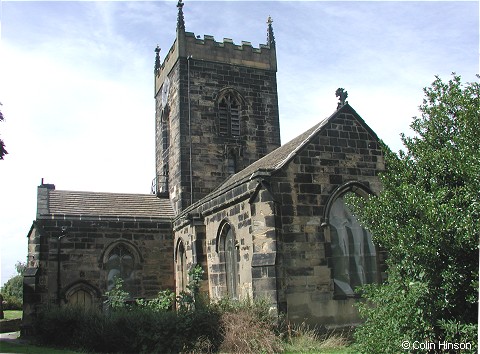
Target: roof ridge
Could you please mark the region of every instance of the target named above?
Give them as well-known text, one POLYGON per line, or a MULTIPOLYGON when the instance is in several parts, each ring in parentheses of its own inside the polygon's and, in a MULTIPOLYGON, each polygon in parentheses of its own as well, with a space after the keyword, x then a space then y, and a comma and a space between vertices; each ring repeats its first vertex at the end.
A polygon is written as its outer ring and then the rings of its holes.
MULTIPOLYGON (((155 194, 147 193, 140 193, 120 192, 107 192, 91 191, 73 190, 69 190, 55 189, 49 191, 50 193, 55 192, 67 192, 71 193, 88 194, 99 194, 106 195, 104 194, 113 195, 118 195, 137 196, 149 196, 156 197, 156 195, 155 194)), ((161 199, 165 199, 163 198, 158 198, 161 199)))

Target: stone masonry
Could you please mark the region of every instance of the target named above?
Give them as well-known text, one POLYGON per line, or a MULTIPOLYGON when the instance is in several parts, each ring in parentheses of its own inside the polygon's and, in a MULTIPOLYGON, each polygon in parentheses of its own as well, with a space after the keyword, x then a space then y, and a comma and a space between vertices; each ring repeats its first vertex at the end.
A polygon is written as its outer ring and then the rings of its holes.
POLYGON ((347 93, 339 88, 340 102, 331 115, 281 147, 276 75, 277 65, 272 20, 268 18, 267 43, 255 49, 249 41, 236 45, 229 38, 217 43, 212 36, 197 37, 184 29, 183 3, 179 0, 176 34, 173 44, 162 62, 159 47, 156 51, 154 76, 156 161, 156 178, 151 195, 81 192, 56 190, 54 185, 42 183, 38 189, 37 216, 28 234, 28 266, 24 278, 24 308, 23 331, 27 334, 39 307, 53 303, 63 307, 70 304, 101 308, 115 275, 121 277, 132 301, 136 298, 154 298, 159 290, 174 289, 178 294, 187 289, 189 270, 199 264, 205 273, 200 290, 214 301, 227 297, 233 299, 266 298, 275 312, 283 313, 293 322, 335 327, 355 325, 360 321, 354 304, 361 299, 355 292, 356 286, 385 281, 385 254, 373 244, 371 235, 358 222, 347 205, 346 196, 352 193, 367 198, 381 191, 380 173, 385 169, 384 158, 378 137, 346 100, 347 93))

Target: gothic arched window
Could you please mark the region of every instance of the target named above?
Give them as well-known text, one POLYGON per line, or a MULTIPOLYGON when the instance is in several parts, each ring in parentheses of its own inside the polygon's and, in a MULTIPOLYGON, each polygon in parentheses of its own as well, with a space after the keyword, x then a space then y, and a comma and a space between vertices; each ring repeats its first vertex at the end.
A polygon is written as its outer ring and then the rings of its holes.
POLYGON ((226 288, 228 297, 235 299, 238 298, 238 292, 239 276, 238 271, 239 253, 239 249, 236 242, 232 228, 228 223, 224 223, 220 230, 218 250, 219 251, 220 261, 224 264, 226 288))
POLYGON ((177 279, 178 283, 178 289, 181 291, 187 291, 188 280, 187 259, 185 250, 184 243, 180 240, 177 247, 176 262, 177 279))
POLYGON ((332 272, 335 290, 335 295, 346 296, 354 296, 356 287, 371 283, 378 283, 379 276, 377 265, 377 253, 370 232, 361 225, 346 203, 349 194, 355 193, 351 191, 347 191, 334 199, 328 208, 328 220, 330 227, 331 251, 331 260, 332 272))
POLYGON ((135 260, 134 256, 132 252, 125 244, 119 244, 109 251, 106 261, 107 279, 107 290, 111 290, 115 284, 115 278, 118 277, 122 279, 124 283, 126 290, 130 290, 133 284, 133 276, 135 264, 135 260))
POLYGON ((231 136, 240 136, 240 117, 241 105, 234 92, 230 91, 221 96, 218 102, 219 133, 222 135, 231 136))

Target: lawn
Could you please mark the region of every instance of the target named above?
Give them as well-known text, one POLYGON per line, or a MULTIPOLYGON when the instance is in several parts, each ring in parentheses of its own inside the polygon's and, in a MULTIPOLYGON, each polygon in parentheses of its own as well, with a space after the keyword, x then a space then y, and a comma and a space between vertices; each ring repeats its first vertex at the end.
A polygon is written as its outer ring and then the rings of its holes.
POLYGON ((4 319, 8 320, 13 319, 22 318, 22 311, 20 310, 5 310, 4 313, 4 319))
MULTIPOLYGON (((0 341, 0 353, 12 353, 51 354, 78 354, 81 352, 70 351, 72 350, 57 349, 45 347, 41 347, 29 344, 24 342, 0 341)), ((349 354, 353 352, 344 347, 336 349, 334 348, 322 350, 315 350, 311 351, 297 348, 297 350, 293 351, 287 351, 284 353, 304 353, 327 354, 349 354)))
POLYGON ((14 353, 47 354, 78 354, 78 352, 67 350, 50 348, 46 347, 41 347, 29 344, 25 342, 19 341, 6 340, 2 340, 0 343, 0 353, 14 353))

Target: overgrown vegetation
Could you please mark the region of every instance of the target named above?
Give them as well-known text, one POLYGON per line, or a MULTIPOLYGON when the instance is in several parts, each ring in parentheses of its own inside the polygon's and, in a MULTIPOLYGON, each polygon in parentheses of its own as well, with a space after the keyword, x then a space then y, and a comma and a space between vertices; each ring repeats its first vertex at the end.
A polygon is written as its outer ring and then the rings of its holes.
POLYGON ((312 328, 304 323, 300 324, 287 324, 284 332, 285 350, 286 353, 349 353, 349 341, 350 333, 332 331, 328 331, 321 334, 314 328, 312 328))
POLYGON ((429 348, 441 353, 439 342, 470 343, 472 349, 463 352, 477 352, 478 288, 478 254, 480 227, 480 112, 480 83, 469 83, 462 85, 460 77, 454 74, 452 79, 446 83, 437 77, 431 86, 425 89, 425 99, 420 107, 421 117, 414 118, 411 127, 415 133, 413 137, 401 136, 407 151, 396 154, 385 148, 386 171, 381 177, 383 189, 379 196, 373 196, 366 201, 352 200, 353 206, 362 223, 372 232, 375 241, 388 252, 388 282, 381 285, 369 285, 362 290, 367 301, 359 306, 361 316, 367 321, 357 329, 355 339, 361 353, 397 353, 402 351, 402 341, 435 343, 429 348))
MULTIPOLYGON (((196 352, 201 353, 217 352, 228 353, 270 353, 306 351, 298 346, 304 333, 308 333, 313 348, 320 349, 322 344, 314 342, 324 340, 305 327, 292 335, 287 333, 287 327, 270 309, 270 304, 264 300, 253 301, 248 298, 242 301, 224 300, 211 304, 203 298, 199 292, 203 271, 199 265, 190 271, 190 282, 187 290, 177 297, 169 290, 160 292, 156 299, 148 300, 138 300, 135 304, 127 303, 128 293, 123 290, 122 281, 117 279, 113 288, 107 294, 106 311, 95 310, 89 311, 71 306, 50 308, 40 313, 36 325, 39 340, 42 344, 91 352, 160 353, 196 352)), ((331 352, 327 350, 315 353, 331 352)), ((345 342, 337 342, 344 346, 345 342)))

